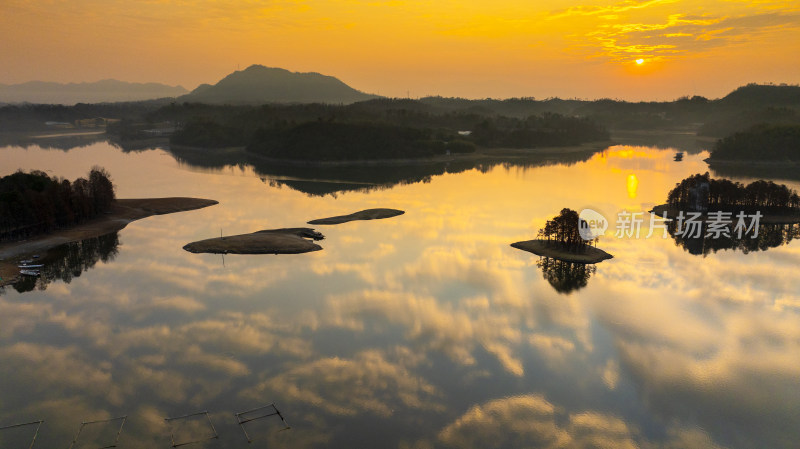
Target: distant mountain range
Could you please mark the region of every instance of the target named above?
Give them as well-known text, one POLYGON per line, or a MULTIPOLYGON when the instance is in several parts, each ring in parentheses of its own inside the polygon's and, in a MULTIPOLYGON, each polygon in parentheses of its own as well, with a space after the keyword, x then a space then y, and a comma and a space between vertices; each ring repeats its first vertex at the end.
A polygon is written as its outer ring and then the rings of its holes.
POLYGON ((335 77, 312 73, 291 72, 280 68, 272 68, 259 65, 252 65, 244 70, 233 72, 214 85, 203 84, 187 95, 178 98, 179 101, 215 104, 252 104, 275 103, 318 103, 347 104, 381 97, 357 91, 335 77))
POLYGON ((0 103, 24 103, 59 104, 72 105, 78 103, 93 103, 137 101, 168 97, 174 97, 188 93, 186 89, 180 86, 172 86, 156 83, 132 83, 108 79, 89 83, 62 83, 35 81, 10 85, 0 84, 0 103))

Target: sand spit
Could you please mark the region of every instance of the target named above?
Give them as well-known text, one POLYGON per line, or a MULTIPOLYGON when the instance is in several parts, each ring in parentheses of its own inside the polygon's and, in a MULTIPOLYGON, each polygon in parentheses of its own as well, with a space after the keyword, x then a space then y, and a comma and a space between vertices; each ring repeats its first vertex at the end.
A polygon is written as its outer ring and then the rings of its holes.
POLYGON ((208 239, 190 243, 184 246, 184 250, 194 253, 235 254, 297 254, 320 250, 323 248, 308 239, 321 240, 324 236, 310 228, 281 228, 283 229, 263 230, 252 233, 208 239))
POLYGON ((312 220, 308 222, 308 224, 321 225, 332 225, 344 223, 357 220, 368 220, 389 218, 401 215, 405 213, 404 211, 395 209, 379 208, 367 209, 347 215, 337 216, 312 220))

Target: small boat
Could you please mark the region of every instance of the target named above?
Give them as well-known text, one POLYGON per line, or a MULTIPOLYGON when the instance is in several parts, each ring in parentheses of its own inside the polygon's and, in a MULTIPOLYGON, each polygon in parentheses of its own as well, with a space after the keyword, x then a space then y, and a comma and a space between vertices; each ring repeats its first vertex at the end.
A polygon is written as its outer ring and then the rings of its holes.
POLYGON ((45 265, 41 264, 20 264, 22 265, 18 265, 18 268, 24 269, 35 268, 41 268, 45 265))
POLYGON ((20 270, 20 274, 30 276, 39 276, 40 274, 41 273, 37 270, 20 270))
POLYGON ((25 259, 27 260, 21 260, 20 263, 21 264, 25 265, 33 263, 33 260, 29 259, 25 259))
POLYGON ((674 157, 674 160, 677 161, 682 161, 684 153, 682 152, 677 152, 674 157))

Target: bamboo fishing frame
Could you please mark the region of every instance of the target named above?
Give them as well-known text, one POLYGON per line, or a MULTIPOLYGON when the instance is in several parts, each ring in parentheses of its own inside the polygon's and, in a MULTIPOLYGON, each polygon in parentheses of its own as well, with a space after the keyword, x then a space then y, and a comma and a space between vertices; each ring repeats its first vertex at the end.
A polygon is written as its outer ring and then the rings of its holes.
POLYGON ((32 449, 38 436, 38 432, 44 420, 31 421, 33 422, 16 424, 2 427, 0 427, 0 431, 8 429, 22 427, 37 424, 37 426, 32 439, 29 449, 32 449))
POLYGON ((212 422, 209 414, 207 410, 206 411, 198 412, 176 417, 169 418, 165 418, 165 421, 168 423, 175 420, 188 418, 195 416, 205 415, 211 428, 213 432, 213 436, 207 438, 176 444, 175 442, 174 433, 171 429, 170 435, 171 437, 172 447, 174 448, 190 444, 192 444, 219 438, 219 436, 212 422))
POLYGON ((271 404, 246 411, 237 413, 235 413, 236 418, 248 441, 248 443, 252 443, 252 440, 246 431, 244 424, 252 421, 277 415, 281 420, 285 426, 277 432, 280 432, 291 428, 275 405, 272 402, 271 404), (247 418, 243 419, 242 415, 266 409, 271 407, 276 412, 270 413, 252 418, 247 418))
POLYGON ((78 438, 82 431, 85 426, 92 424, 110 422, 118 420, 122 420, 113 443, 110 445, 100 447, 99 449, 104 449, 115 448, 118 442, 125 423, 127 418, 127 414, 123 416, 104 420, 86 421, 82 422, 80 427, 77 433, 69 447, 69 449, 72 449, 77 442, 78 438))

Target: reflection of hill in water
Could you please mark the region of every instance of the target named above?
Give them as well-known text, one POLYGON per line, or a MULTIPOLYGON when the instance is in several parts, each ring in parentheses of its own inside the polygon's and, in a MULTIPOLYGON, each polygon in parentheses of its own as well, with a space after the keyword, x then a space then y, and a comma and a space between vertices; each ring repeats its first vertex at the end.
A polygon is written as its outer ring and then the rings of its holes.
POLYGON ((284 186, 314 196, 335 195, 339 193, 353 191, 364 192, 390 188, 398 185, 430 182, 433 177, 451 173, 459 173, 475 169, 483 172, 487 172, 497 166, 531 168, 543 166, 564 164, 570 165, 590 159, 597 151, 538 154, 533 153, 522 156, 517 152, 511 155, 474 156, 448 161, 420 161, 415 163, 401 164, 389 162, 372 165, 309 165, 287 164, 261 160, 241 151, 207 151, 179 148, 172 148, 167 150, 181 163, 192 169, 204 171, 234 165, 238 166, 249 165, 263 181, 277 187, 284 186))
POLYGON ((596 271, 596 266, 592 264, 585 264, 561 261, 556 259, 543 257, 537 261, 537 265, 542 271, 543 276, 557 292, 567 294, 580 289, 586 287, 589 279, 596 271))
POLYGON ((119 240, 117 231, 103 236, 66 244, 50 250, 45 258, 38 262, 45 265, 40 270, 40 277, 23 276, 21 281, 12 286, 20 293, 31 291, 35 288, 45 290, 50 283, 56 280, 61 280, 69 284, 73 278, 78 277, 84 272, 94 267, 99 260, 105 263, 113 260, 118 252, 119 240))
POLYGON ((790 243, 793 239, 800 238, 800 224, 787 224, 783 225, 771 224, 760 224, 756 238, 751 238, 751 234, 746 234, 739 240, 732 231, 730 237, 719 236, 719 238, 706 238, 707 226, 703 224, 701 237, 695 238, 684 238, 675 234, 677 225, 673 222, 668 227, 668 231, 677 245, 692 254, 705 256, 712 252, 716 253, 720 250, 729 250, 740 251, 746 254, 757 251, 764 251, 790 243))

